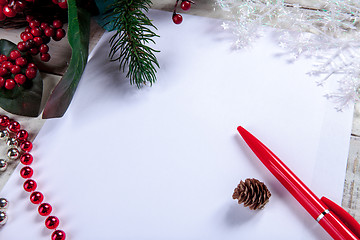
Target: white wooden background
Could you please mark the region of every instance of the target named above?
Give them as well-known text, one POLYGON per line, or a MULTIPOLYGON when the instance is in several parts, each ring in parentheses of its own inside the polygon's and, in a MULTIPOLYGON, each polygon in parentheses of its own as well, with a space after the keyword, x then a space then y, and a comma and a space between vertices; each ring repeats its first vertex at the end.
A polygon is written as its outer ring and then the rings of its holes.
MULTIPOLYGON (((351 141, 348 160, 346 176, 344 187, 342 206, 346 209, 360 222, 360 104, 356 104, 355 109, 352 133, 349 137, 351 141)), ((53 43, 50 43, 50 52, 52 59, 48 64, 43 66, 43 78, 46 78, 43 103, 47 97, 66 69, 70 56, 71 50, 65 38, 60 43, 56 43, 56 47, 52 47, 53 43)), ((188 14, 218 18, 225 18, 224 13, 214 5, 214 0, 193 0, 197 3, 191 9, 188 14)), ((41 128, 44 122, 40 117, 36 118, 30 118, 14 116, 31 134, 33 140, 41 128)), ((175 0, 153 0, 153 8, 172 12, 174 6, 175 0)), ((93 21, 91 25, 91 33, 90 50, 93 48, 103 33, 103 30, 93 21)), ((18 43, 21 30, 8 30, 0 29, 0 37, 18 43)), ((13 173, 16 163, 12 163, 5 172, 0 172, 0 192, 10 175, 13 173)), ((325 1, 317 0, 288 0, 288 2, 296 2, 308 7, 321 7, 325 1)), ((6 156, 4 145, 0 146, 0 158, 6 156)), ((5 112, 0 108, 0 114, 5 112)))

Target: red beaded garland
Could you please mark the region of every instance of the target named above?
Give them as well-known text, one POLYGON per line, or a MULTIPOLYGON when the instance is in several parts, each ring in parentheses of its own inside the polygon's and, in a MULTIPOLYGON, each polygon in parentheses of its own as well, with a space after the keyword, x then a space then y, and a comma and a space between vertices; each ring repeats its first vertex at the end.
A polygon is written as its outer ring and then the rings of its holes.
POLYGON ((25 165, 29 165, 33 162, 33 158, 31 154, 27 153, 24 153, 20 158, 21 163, 25 165))
POLYGON ((20 171, 20 173, 21 177, 26 178, 24 179, 31 178, 33 174, 33 169, 27 166, 23 167, 20 171))
POLYGON ((25 181, 23 187, 25 191, 30 192, 35 191, 37 187, 37 183, 33 180, 31 179, 29 179, 25 181))
POLYGON ((39 204, 43 201, 44 197, 42 193, 37 191, 35 192, 33 192, 30 196, 30 201, 34 204, 39 204))
POLYGON ((191 3, 189 1, 185 0, 186 1, 182 1, 181 6, 181 8, 185 11, 189 10, 191 7, 191 3))
POLYGON ((182 16, 179 14, 174 14, 172 18, 174 23, 177 24, 181 24, 183 20, 182 16))
POLYGON ((59 219, 55 216, 49 216, 45 221, 45 226, 49 229, 56 229, 58 227, 59 223, 59 219))
POLYGON ((17 134, 17 139, 23 141, 27 140, 28 134, 28 132, 27 131, 22 129, 23 130, 20 130, 17 134))
POLYGON ((17 121, 11 121, 9 124, 8 129, 12 132, 17 133, 20 129, 21 126, 20 125, 17 121))
POLYGON ((51 240, 65 240, 66 236, 65 232, 61 230, 57 230, 53 232, 51 236, 51 240))
POLYGON ((23 151, 27 152, 31 151, 33 146, 31 142, 29 141, 25 141, 20 144, 20 147, 23 151))
POLYGON ((52 206, 50 204, 46 203, 43 203, 39 206, 38 211, 41 216, 45 216, 49 215, 52 211, 52 206))

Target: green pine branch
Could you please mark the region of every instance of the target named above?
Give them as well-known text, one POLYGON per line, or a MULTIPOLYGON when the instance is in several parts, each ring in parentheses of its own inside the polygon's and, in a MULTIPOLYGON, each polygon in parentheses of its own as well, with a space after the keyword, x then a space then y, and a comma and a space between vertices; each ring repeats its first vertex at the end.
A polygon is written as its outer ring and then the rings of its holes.
POLYGON ((115 0, 111 8, 112 12, 107 15, 107 18, 111 18, 112 30, 116 30, 116 32, 110 40, 111 50, 109 55, 112 61, 119 61, 120 65, 120 69, 124 72, 127 67, 128 69, 126 77, 130 79, 130 84, 135 84, 139 87, 147 82, 151 84, 156 81, 156 68, 160 68, 158 62, 154 53, 158 51, 146 45, 150 43, 155 43, 153 37, 159 37, 150 29, 157 29, 146 15, 152 2, 149 0, 115 0))

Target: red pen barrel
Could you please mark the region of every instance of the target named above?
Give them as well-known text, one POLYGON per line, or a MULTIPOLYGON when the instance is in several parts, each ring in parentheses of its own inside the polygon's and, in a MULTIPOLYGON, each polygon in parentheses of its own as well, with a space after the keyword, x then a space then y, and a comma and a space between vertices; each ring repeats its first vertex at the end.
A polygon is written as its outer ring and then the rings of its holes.
POLYGON ((332 213, 328 211, 328 207, 292 172, 276 155, 254 136, 239 125, 238 130, 245 141, 255 154, 268 169, 279 181, 295 198, 306 210, 335 240, 359 240, 354 233, 351 232, 348 227, 332 213))

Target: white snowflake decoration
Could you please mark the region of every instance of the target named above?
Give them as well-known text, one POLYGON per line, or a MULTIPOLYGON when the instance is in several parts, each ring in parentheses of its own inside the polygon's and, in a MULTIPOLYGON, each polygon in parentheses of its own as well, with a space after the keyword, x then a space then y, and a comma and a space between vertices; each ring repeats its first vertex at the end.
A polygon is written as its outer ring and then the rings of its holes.
POLYGON ((241 48, 248 46, 254 39, 258 37, 260 27, 265 25, 278 28, 282 32, 279 42, 281 46, 290 50, 294 56, 294 59, 301 55, 305 55, 315 57, 318 62, 313 70, 308 74, 322 76, 323 80, 318 85, 322 85, 330 81, 332 76, 341 74, 342 78, 338 83, 338 91, 334 93, 330 93, 325 96, 334 100, 338 103, 337 109, 342 110, 350 101, 359 101, 360 85, 360 1, 346 0, 331 0, 321 1, 321 5, 315 7, 303 6, 297 4, 287 3, 282 0, 216 0, 219 5, 223 10, 228 12, 230 18, 234 21, 226 22, 221 26, 225 29, 231 29, 237 37, 236 47, 241 48))

